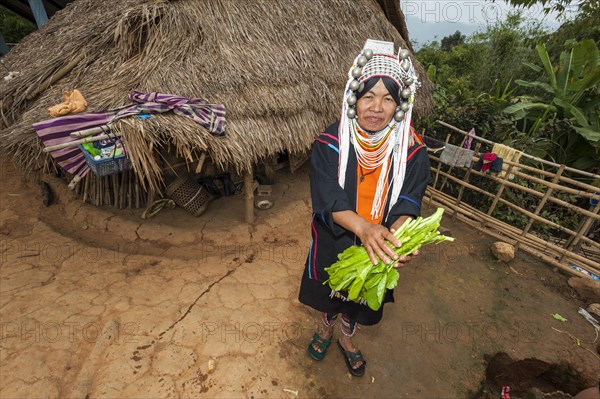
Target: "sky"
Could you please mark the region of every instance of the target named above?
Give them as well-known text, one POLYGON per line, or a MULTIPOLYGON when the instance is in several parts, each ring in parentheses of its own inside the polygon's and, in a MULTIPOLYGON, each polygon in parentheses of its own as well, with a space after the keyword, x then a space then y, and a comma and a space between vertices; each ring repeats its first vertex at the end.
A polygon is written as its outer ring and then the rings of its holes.
MULTIPOLYGON (((487 0, 400 0, 401 10, 405 15, 411 42, 417 49, 428 41, 439 40, 459 30, 463 35, 468 35, 478 30, 484 29, 486 25, 495 23, 504 19, 513 8, 501 0, 494 2, 487 0)), ((555 14, 543 15, 542 6, 534 6, 529 9, 525 9, 524 15, 528 18, 541 21, 552 30, 556 29, 560 25, 555 14)))

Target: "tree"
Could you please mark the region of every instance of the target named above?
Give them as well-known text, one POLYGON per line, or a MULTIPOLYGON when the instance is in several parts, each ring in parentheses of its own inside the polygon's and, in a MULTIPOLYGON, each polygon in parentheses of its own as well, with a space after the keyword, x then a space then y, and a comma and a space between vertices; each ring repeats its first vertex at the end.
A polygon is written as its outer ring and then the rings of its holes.
POLYGON ((0 33, 4 38, 7 43, 17 43, 24 37, 35 30, 36 30, 36 25, 18 16, 2 6, 0 6, 0 33))
POLYGON ((454 34, 444 37, 441 41, 441 49, 447 51, 451 49, 453 47, 464 43, 466 36, 461 34, 461 32, 457 30, 454 34))
POLYGON ((569 0, 503 0, 507 3, 516 7, 530 8, 536 5, 542 5, 546 14, 552 11, 556 11, 559 15, 563 15, 567 8, 575 6, 580 13, 592 13, 600 9, 600 0, 581 0, 577 1, 569 0))
POLYGON ((519 98, 520 102, 511 105, 503 111, 518 120, 525 121, 521 125, 523 131, 528 131, 529 136, 536 136, 539 130, 545 130, 544 134, 550 134, 552 140, 564 151, 555 154, 555 160, 583 169, 591 168, 599 164, 597 155, 600 145, 600 93, 598 85, 600 81, 600 60, 598 48, 593 40, 587 39, 577 44, 569 51, 563 51, 560 55, 558 64, 553 66, 545 46, 541 44, 536 47, 542 66, 528 64, 534 71, 544 74, 545 81, 532 81, 516 80, 515 83, 530 90, 531 94, 519 98))

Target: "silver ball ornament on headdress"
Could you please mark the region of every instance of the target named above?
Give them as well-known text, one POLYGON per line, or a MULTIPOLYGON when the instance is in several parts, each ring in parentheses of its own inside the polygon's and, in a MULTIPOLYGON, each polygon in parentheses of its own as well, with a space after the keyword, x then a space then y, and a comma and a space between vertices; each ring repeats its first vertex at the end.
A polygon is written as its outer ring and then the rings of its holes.
POLYGON ((410 68, 410 61, 408 59, 404 59, 401 64, 401 68, 405 71, 408 72, 410 68))
POLYGON ((350 119, 354 119, 356 116, 356 112, 355 108, 348 108, 347 113, 347 117, 350 119))
POLYGON ((412 78, 408 78, 402 82, 404 83, 404 84, 408 86, 412 85, 414 83, 414 79, 412 78))
POLYGON ((357 101, 357 97, 353 94, 352 94, 347 97, 347 104, 351 106, 355 105, 357 101))
POLYGON ((399 54, 401 59, 407 59, 410 55, 410 54, 409 50, 405 49, 402 49, 399 54))
POLYGON ((359 67, 363 67, 367 64, 368 60, 366 56, 362 55, 360 56, 359 56, 357 60, 357 64, 359 67))
POLYGON ((410 106, 408 102, 402 102, 400 105, 400 110, 404 111, 402 112, 407 112, 409 110, 410 106))
POLYGON ((369 49, 365 49, 362 54, 369 60, 372 58, 373 54, 373 50, 369 49))
POLYGON ((355 79, 356 80, 352 80, 349 85, 350 90, 355 91, 357 91, 358 90, 360 86, 360 82, 359 81, 355 79))
POLYGON ((410 89, 406 88, 401 91, 401 97, 408 99, 411 96, 412 92, 410 89))
POLYGON ((404 111, 400 110, 395 113, 394 118, 395 121, 399 122, 403 120, 405 115, 404 111))
POLYGON ((358 89, 358 92, 362 92, 364 90, 365 84, 364 82, 360 82, 358 89))
POLYGON ((360 67, 354 67, 351 72, 351 75, 355 78, 359 78, 362 74, 362 68, 360 67))

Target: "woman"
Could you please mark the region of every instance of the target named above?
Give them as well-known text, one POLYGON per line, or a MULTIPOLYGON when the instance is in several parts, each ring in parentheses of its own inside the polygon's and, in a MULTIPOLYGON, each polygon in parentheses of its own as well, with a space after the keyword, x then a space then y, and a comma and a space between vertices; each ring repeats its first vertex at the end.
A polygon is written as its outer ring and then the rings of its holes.
MULTIPOLYGON (((323 359, 332 340, 335 324, 340 314, 342 335, 338 341, 349 371, 357 377, 365 374, 366 361, 351 340, 356 333, 358 324, 373 325, 382 320, 383 306, 375 312, 366 305, 347 300, 347 293, 334 291, 323 282, 329 277, 324 269, 335 262, 338 254, 351 245, 364 245, 372 262, 377 264, 378 258, 387 263, 394 261, 396 267, 400 267, 410 260, 410 256, 398 258, 388 244, 401 245, 392 233, 408 218, 419 216, 421 201, 430 178, 428 157, 422 142, 410 126, 414 95, 418 83, 407 50, 401 50, 397 56, 374 53, 366 48, 356 59, 349 72, 340 121, 333 124, 314 141, 311 159, 311 191, 313 208, 312 229, 312 240, 302 280, 299 297, 300 301, 322 313, 322 322, 307 348, 310 356, 317 361, 323 359)), ((388 289, 383 302, 393 302, 393 292, 388 289)))

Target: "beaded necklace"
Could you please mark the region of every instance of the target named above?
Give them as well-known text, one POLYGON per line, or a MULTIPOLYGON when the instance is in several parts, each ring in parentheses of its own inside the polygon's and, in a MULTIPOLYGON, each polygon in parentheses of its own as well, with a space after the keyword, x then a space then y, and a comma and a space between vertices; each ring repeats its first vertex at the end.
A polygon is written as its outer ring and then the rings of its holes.
POLYGON ((396 123, 393 123, 378 132, 371 134, 364 131, 358 124, 355 118, 352 122, 352 127, 354 142, 354 148, 356 155, 356 159, 360 168, 359 182, 362 183, 367 175, 374 173, 380 167, 384 165, 384 169, 381 173, 387 177, 390 165, 389 158, 396 143, 396 139, 389 139, 396 127, 396 123), (363 169, 370 170, 367 174, 363 172, 363 169))
POLYGON ((397 124, 393 119, 388 126, 378 132, 370 134, 361 129, 355 118, 351 121, 350 126, 352 131, 350 136, 353 142, 358 165, 360 169, 359 184, 363 182, 366 175, 373 173, 381 167, 381 171, 377 182, 371 214, 374 219, 378 219, 383 211, 383 207, 386 201, 383 195, 388 189, 388 177, 391 165, 391 157, 397 142, 399 133, 397 124), (363 169, 372 170, 368 173, 363 173, 363 169))
POLYGON ((355 145, 354 147, 358 162, 361 168, 371 170, 376 169, 388 161, 390 155, 393 150, 396 143, 396 137, 389 139, 396 127, 396 122, 378 132, 371 134, 367 133, 361 129, 357 122, 353 119, 352 124, 353 136, 355 145))

